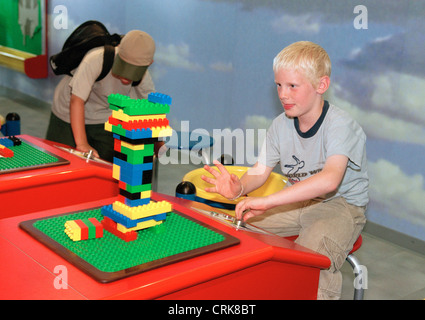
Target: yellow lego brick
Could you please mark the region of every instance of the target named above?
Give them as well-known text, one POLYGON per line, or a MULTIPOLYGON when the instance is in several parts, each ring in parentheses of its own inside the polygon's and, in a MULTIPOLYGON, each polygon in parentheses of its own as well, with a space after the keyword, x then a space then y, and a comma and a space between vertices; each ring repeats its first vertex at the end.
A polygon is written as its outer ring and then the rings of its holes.
POLYGON ((106 123, 105 121, 104 129, 107 131, 112 132, 112 126, 109 122, 108 120, 106 123))
POLYGON ((126 122, 132 121, 143 120, 153 120, 162 119, 166 118, 166 114, 147 115, 137 116, 130 116, 126 114, 121 110, 118 111, 114 110, 112 112, 112 117, 119 120, 126 122))
POLYGON ((113 210, 114 210, 129 218, 133 220, 144 218, 151 216, 170 212, 172 209, 172 205, 167 201, 154 202, 152 201, 148 204, 135 207, 130 207, 121 202, 117 201, 113 203, 113 210))
POLYGON ((116 165, 117 164, 113 164, 113 166, 112 177, 117 180, 120 180, 120 166, 116 165))
POLYGON ((157 127, 151 128, 152 132, 152 137, 156 137, 154 138, 161 137, 167 137, 172 135, 172 131, 173 131, 171 127, 169 126, 165 127, 157 127))
POLYGON ((152 190, 150 190, 146 191, 140 192, 140 199, 144 199, 152 197, 151 196, 152 190))
POLYGON ((156 221, 153 219, 151 220, 138 223, 136 227, 128 228, 127 228, 122 225, 118 223, 117 224, 117 230, 121 232, 126 233, 132 231, 136 231, 144 229, 153 227, 161 224, 164 221, 156 221))
POLYGON ((134 145, 121 140, 121 147, 123 147, 133 150, 138 151, 143 150, 145 149, 145 145, 144 144, 134 145))
POLYGON ((81 239, 81 230, 77 223, 76 222, 71 220, 72 221, 67 221, 65 224, 65 233, 74 241, 80 241, 81 239))

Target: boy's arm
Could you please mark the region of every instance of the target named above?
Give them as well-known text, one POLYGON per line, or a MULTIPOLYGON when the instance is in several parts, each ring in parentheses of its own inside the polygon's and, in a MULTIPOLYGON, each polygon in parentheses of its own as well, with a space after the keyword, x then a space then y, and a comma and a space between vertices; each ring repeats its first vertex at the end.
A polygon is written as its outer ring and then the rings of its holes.
POLYGON ((240 180, 243 187, 243 195, 247 194, 261 187, 266 181, 270 175, 273 170, 273 167, 268 167, 258 162, 252 167, 248 169, 246 173, 242 176, 240 180))
POLYGON ((85 103, 84 100, 73 94, 72 93, 70 103, 70 118, 71 126, 77 150, 84 152, 88 152, 93 149, 93 154, 95 157, 99 157, 98 152, 89 145, 87 138, 85 127, 85 111, 84 107, 85 103))
POLYGON ((265 211, 271 208, 281 205, 308 200, 318 197, 336 190, 340 184, 344 176, 348 162, 348 157, 343 155, 333 155, 328 158, 322 171, 305 180, 302 181, 266 197, 252 198, 247 198, 241 201, 236 207, 236 215, 239 219, 242 215, 242 211, 251 210, 244 215, 244 220, 248 219, 251 217, 262 214, 265 211))

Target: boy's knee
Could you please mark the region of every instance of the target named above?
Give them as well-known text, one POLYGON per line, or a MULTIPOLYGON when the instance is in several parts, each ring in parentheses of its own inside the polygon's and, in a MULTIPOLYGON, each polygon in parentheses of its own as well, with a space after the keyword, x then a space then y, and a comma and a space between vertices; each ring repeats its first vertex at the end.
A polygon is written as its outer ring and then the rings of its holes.
POLYGON ((329 270, 331 272, 335 272, 341 268, 346 258, 346 254, 344 248, 341 247, 341 245, 332 239, 326 236, 322 236, 324 237, 320 241, 319 246, 317 252, 322 254, 326 256, 331 260, 331 264, 329 270))

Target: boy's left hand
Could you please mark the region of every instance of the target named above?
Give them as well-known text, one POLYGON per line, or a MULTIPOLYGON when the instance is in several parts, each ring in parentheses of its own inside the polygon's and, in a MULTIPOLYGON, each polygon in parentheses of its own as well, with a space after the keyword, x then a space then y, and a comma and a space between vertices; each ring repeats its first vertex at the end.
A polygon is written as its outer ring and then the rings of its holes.
POLYGON ((233 198, 241 192, 242 185, 238 177, 234 174, 230 174, 226 168, 221 163, 216 160, 215 159, 213 163, 217 166, 218 171, 214 169, 207 165, 204 166, 204 169, 211 174, 213 178, 208 177, 204 175, 201 176, 201 179, 215 186, 206 188, 205 189, 206 192, 210 192, 217 193, 229 199, 233 198))

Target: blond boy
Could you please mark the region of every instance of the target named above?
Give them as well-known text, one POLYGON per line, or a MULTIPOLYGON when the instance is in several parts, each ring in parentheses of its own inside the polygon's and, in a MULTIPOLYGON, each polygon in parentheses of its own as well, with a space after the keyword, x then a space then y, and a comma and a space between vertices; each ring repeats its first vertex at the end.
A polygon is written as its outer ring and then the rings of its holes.
POLYGON ((263 185, 278 162, 283 174, 288 177, 289 186, 267 197, 247 197, 236 206, 236 216, 240 218, 243 212, 249 211, 244 216, 244 220, 281 236, 300 235, 295 242, 329 257, 331 264, 330 269, 321 271, 319 282, 318 299, 340 299, 342 278, 339 270, 366 222, 364 213, 368 202, 368 182, 366 152, 366 137, 361 127, 346 113, 323 99, 323 95, 330 86, 331 63, 328 55, 324 49, 318 45, 307 41, 300 41, 292 44, 281 51, 274 59, 273 66, 278 95, 285 111, 275 119, 270 127, 257 163, 241 179, 229 174, 221 164, 215 161, 220 173, 205 165, 206 170, 214 175, 214 179, 203 176, 204 180, 215 186, 205 189, 210 192, 216 192, 230 199, 234 199, 249 193, 263 185))

